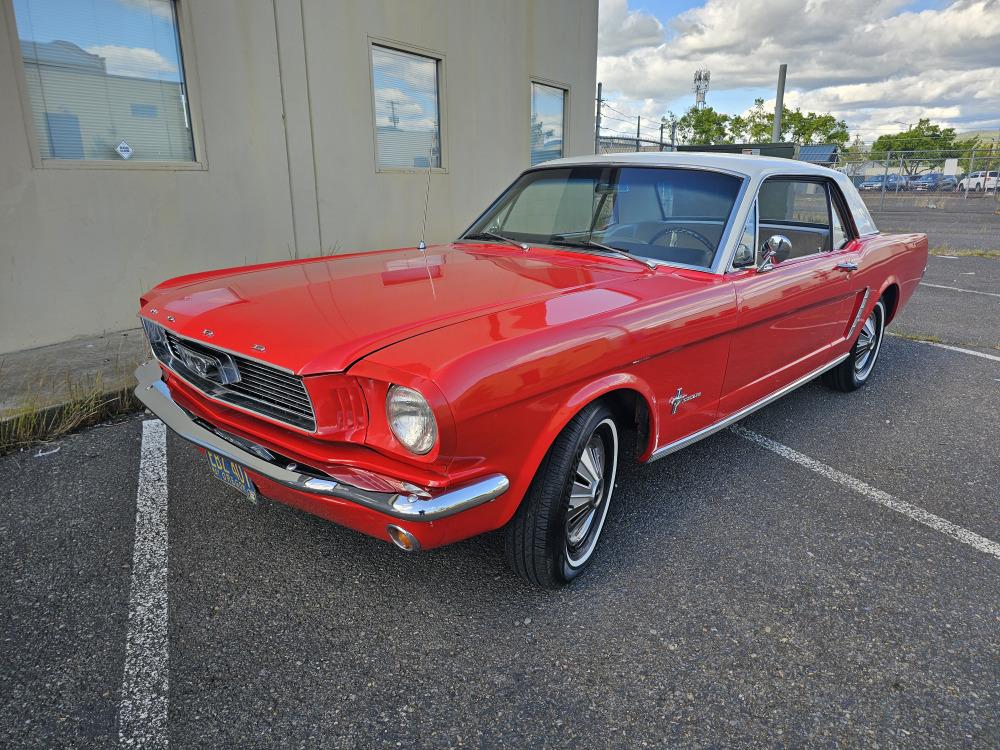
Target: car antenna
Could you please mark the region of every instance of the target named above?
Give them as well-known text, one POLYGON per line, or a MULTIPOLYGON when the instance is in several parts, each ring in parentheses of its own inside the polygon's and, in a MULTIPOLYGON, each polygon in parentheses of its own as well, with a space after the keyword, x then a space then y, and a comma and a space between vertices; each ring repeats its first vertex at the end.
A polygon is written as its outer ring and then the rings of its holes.
POLYGON ((431 164, 430 154, 428 154, 427 176, 425 192, 425 203, 423 217, 423 222, 420 240, 417 247, 422 252, 426 251, 427 246, 425 241, 426 233, 426 227, 430 188, 431 164))
POLYGON ((429 153, 428 158, 427 177, 425 193, 425 202, 421 238, 417 246, 423 258, 425 268, 433 297, 436 301, 436 290, 434 282, 433 275, 430 271, 426 251, 427 246, 425 241, 427 216, 429 200, 431 169, 431 162, 429 153))

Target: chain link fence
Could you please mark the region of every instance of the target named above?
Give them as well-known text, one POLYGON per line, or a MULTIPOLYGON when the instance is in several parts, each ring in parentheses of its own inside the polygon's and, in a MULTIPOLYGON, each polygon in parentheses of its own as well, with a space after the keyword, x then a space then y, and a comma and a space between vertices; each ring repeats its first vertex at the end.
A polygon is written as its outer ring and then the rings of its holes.
POLYGON ((612 136, 603 135, 598 138, 599 154, 608 154, 638 152, 651 152, 672 151, 673 149, 670 144, 642 137, 612 136))
POLYGON ((955 150, 890 152, 878 155, 859 153, 850 149, 839 153, 832 167, 848 176, 871 204, 876 197, 878 210, 890 210, 893 206, 909 207, 918 206, 920 199, 937 198, 936 204, 951 204, 951 199, 990 198, 996 200, 1000 191, 1000 149, 988 147, 959 153, 955 150))
POLYGON ((988 146, 966 151, 912 151, 881 154, 877 158, 849 149, 840 153, 832 167, 848 176, 858 188, 881 230, 888 232, 923 232, 927 234, 932 248, 941 251, 1000 249, 1000 149, 988 146))

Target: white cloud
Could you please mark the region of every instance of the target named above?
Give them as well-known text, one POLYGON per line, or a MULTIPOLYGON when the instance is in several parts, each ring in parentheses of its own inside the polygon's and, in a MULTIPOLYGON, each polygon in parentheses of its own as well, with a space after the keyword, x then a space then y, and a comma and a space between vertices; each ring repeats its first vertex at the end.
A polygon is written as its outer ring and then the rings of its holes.
POLYGON ((161 78, 165 74, 177 74, 177 66, 158 52, 149 48, 131 47, 116 45, 100 45, 88 47, 86 51, 100 56, 105 59, 108 73, 114 75, 144 78, 161 78))
POLYGON ((629 9, 624 0, 602 0, 601 21, 610 25, 599 34, 598 78, 627 112, 647 113, 657 121, 670 100, 690 96, 693 72, 707 66, 713 77, 708 103, 720 89, 774 88, 778 63, 789 63, 787 103, 809 111, 832 112, 868 139, 884 128, 930 115, 961 129, 985 122, 994 127, 1000 123, 1000 0, 957 0, 944 8, 919 12, 907 11, 903 0, 715 0, 682 13, 660 28, 659 39, 651 39, 652 26, 645 14, 629 9), (636 31, 629 35, 629 18, 636 31))
POLYGON ((598 44, 602 54, 607 55, 619 54, 645 46, 656 46, 662 42, 664 29, 662 23, 654 16, 646 12, 628 9, 627 0, 601 0, 599 10, 598 44))
POLYGON ((173 13, 170 4, 170 0, 117 0, 122 5, 150 13, 155 16, 164 20, 173 21, 173 13))

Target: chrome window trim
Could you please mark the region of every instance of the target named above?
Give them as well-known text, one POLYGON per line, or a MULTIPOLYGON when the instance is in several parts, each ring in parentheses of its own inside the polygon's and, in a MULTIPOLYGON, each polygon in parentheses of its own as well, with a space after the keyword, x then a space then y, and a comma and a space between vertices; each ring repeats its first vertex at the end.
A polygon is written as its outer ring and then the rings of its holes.
MULTIPOLYGON (((828 210, 833 210, 831 189, 836 183, 835 178, 804 172, 798 173, 779 170, 771 170, 764 173, 757 179, 753 191, 752 201, 747 209, 743 214, 744 223, 751 207, 755 212, 756 235, 755 240, 755 259, 759 251, 760 243, 759 191, 767 180, 776 178, 812 182, 822 182, 827 189, 827 198, 828 210)), ((735 256, 736 244, 734 243, 728 250, 728 258, 724 273, 728 274, 748 270, 733 267, 732 262, 735 256)), ((810 258, 837 253, 838 249, 832 249, 790 259, 785 263, 791 263, 810 258)), ((849 206, 847 207, 853 225, 854 218, 849 206)), ((861 236, 855 226, 854 239, 861 236)), ((831 238, 832 236, 832 219, 831 221, 831 238)))
MULTIPOLYGON (((755 192, 750 208, 754 215, 754 266, 750 266, 741 268, 737 268, 732 265, 735 259, 735 253, 738 245, 734 243, 728 264, 724 273, 728 274, 731 273, 745 271, 749 268, 753 268, 757 265, 757 260, 760 244, 760 233, 759 206, 755 192)), ((750 211, 748 210, 746 216, 743 221, 744 226, 749 217, 750 211)))
MULTIPOLYGON (((487 214, 499 204, 518 180, 528 173, 556 169, 568 169, 586 166, 659 170, 681 170, 710 172, 728 175, 740 179, 741 183, 719 241, 711 267, 699 266, 636 256, 652 262, 656 265, 681 268, 719 275, 724 275, 728 261, 723 263, 724 256, 733 256, 726 244, 731 242, 736 215, 741 214, 741 205, 744 201, 752 180, 746 173, 718 167, 678 165, 649 165, 630 162, 609 161, 566 165, 557 164, 550 166, 543 164, 524 170, 500 193, 498 197, 463 230, 454 242, 484 242, 480 240, 471 240, 464 236, 487 214)), ((560 250, 573 250, 564 246, 553 246, 538 243, 534 246, 555 247, 560 250)))

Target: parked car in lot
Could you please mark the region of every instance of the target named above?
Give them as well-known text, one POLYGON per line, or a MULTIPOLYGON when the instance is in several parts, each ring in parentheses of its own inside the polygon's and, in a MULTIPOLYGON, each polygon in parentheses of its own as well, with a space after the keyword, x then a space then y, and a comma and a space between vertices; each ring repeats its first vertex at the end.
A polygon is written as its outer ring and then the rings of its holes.
POLYGON ((958 188, 963 191, 971 191, 976 192, 996 189, 998 182, 998 171, 977 171, 971 173, 958 182, 958 188))
POLYGON ((415 552, 503 528, 508 559, 516 572, 535 584, 554 588, 575 578, 593 560, 623 463, 659 460, 725 427, 818 376, 835 391, 854 391, 871 379, 886 327, 914 292, 928 260, 925 234, 880 234, 849 177, 800 161, 742 155, 649 153, 560 159, 525 171, 455 242, 211 271, 165 281, 142 296, 140 314, 155 359, 137 369, 137 396, 175 432, 206 450, 209 472, 250 496, 259 493, 415 552))
POLYGON ((920 176, 911 181, 911 189, 915 191, 924 192, 949 192, 955 190, 957 186, 957 181, 955 177, 951 175, 946 175, 931 172, 920 176))
POLYGON ((862 182, 859 189, 863 191, 881 191, 885 182, 885 190, 895 192, 910 190, 910 184, 908 179, 905 175, 893 174, 886 175, 876 175, 868 177, 862 182))

